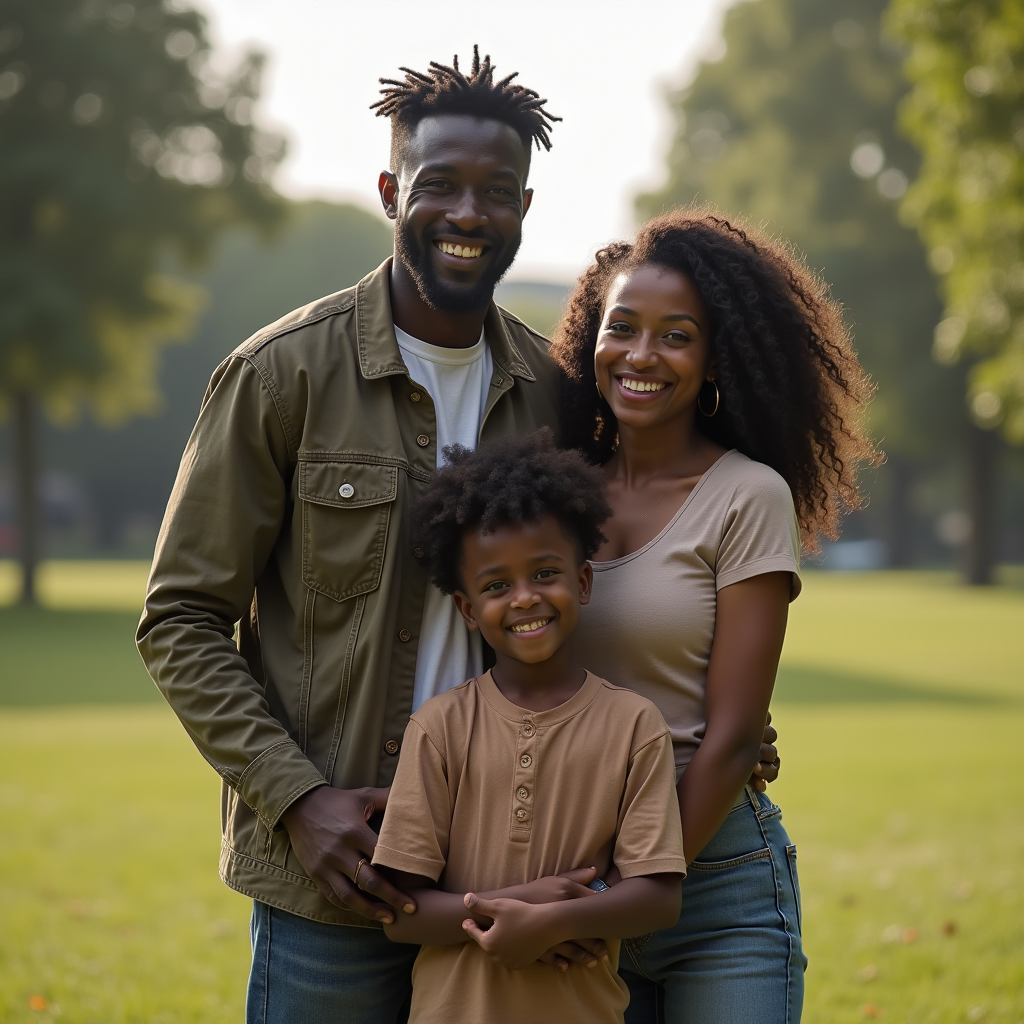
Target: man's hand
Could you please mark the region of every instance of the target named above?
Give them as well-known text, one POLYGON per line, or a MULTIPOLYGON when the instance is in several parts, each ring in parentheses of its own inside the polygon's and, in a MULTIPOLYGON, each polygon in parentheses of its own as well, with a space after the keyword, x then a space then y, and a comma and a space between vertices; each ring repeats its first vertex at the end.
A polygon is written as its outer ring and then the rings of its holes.
POLYGON ((385 788, 366 788, 354 790, 341 790, 324 785, 308 792, 294 802, 284 813, 281 820, 288 832, 296 856, 322 894, 336 906, 389 925, 396 917, 392 909, 415 913, 415 902, 393 886, 369 864, 378 838, 367 823, 372 815, 385 809, 389 791, 385 788))
POLYGON ((534 963, 558 941, 548 926, 547 904, 534 905, 518 900, 505 898, 489 900, 468 892, 464 899, 465 906, 474 913, 490 917, 494 923, 485 931, 473 918, 467 918, 463 923, 463 927, 469 936, 480 945, 493 961, 511 969, 521 969, 534 963))
POLYGON ((771 724, 771 715, 769 712, 760 751, 760 759, 747 783, 758 792, 765 792, 768 784, 777 780, 780 771, 781 760, 774 745, 778 737, 777 731, 771 724))

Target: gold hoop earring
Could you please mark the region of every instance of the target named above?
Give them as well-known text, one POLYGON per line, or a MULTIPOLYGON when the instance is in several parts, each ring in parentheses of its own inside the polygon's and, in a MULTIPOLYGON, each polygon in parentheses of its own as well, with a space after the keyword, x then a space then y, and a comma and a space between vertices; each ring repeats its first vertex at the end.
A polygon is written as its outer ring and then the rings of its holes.
MULTIPOLYGON (((713 417, 718 412, 720 401, 720 393, 717 383, 713 378, 708 381, 714 386, 715 390, 714 408, 709 412, 705 411, 701 404, 701 396, 699 391, 697 398, 697 406, 701 414, 707 418, 713 417)), ((701 390, 703 390, 703 384, 701 390)))

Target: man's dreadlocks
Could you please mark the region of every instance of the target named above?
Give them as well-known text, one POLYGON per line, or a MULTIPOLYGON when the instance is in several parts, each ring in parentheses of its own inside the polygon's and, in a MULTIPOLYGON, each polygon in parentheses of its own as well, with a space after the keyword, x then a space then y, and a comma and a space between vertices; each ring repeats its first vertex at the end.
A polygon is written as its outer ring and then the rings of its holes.
POLYGON ((554 122, 562 120, 545 109, 546 101, 535 91, 513 82, 519 72, 514 72, 499 80, 494 81, 494 67, 488 54, 481 61, 478 46, 474 44, 472 68, 468 76, 460 70, 457 54, 450 67, 431 61, 428 74, 401 67, 406 76, 404 81, 380 78, 382 99, 371 105, 377 116, 390 117, 392 126, 392 163, 395 168, 405 142, 420 121, 429 116, 443 114, 462 114, 496 120, 510 125, 519 135, 528 152, 532 143, 549 150, 551 146, 549 132, 554 122))

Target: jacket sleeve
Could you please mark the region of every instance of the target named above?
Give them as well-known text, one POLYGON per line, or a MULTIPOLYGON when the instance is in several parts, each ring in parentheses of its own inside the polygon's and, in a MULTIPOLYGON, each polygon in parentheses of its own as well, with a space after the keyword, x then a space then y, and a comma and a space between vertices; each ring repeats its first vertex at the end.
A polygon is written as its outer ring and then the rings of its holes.
POLYGON ((251 607, 255 584, 270 557, 286 516, 293 461, 286 423, 268 383, 249 359, 233 355, 217 369, 182 459, 157 542, 144 611, 137 633, 138 647, 151 676, 205 758, 270 829, 296 798, 326 781, 271 712, 263 692, 233 640, 234 626, 251 607))

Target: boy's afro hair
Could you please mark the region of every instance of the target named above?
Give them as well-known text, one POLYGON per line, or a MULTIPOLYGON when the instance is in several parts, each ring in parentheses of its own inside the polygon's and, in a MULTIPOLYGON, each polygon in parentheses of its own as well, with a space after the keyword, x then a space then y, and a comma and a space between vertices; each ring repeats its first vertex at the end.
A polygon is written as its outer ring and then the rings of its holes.
POLYGON ((575 541, 583 559, 590 559, 605 539, 599 527, 612 515, 605 494, 604 474, 599 468, 588 465, 579 452, 555 449, 550 429, 544 428, 529 435, 486 442, 474 452, 459 445, 445 446, 447 465, 438 471, 412 510, 415 539, 434 584, 447 595, 465 588, 460 573, 464 533, 478 529, 487 532, 503 525, 536 522, 548 515, 556 518, 567 537, 575 541))

